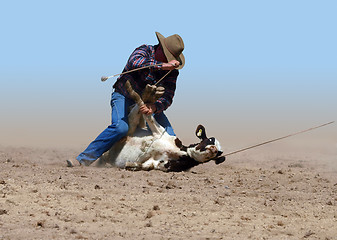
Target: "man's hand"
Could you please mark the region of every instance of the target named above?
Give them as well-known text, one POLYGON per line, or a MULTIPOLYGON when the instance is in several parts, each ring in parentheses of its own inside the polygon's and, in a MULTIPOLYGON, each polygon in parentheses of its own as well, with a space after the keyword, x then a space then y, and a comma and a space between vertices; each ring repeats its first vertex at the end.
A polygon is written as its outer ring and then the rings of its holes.
POLYGON ((167 63, 163 63, 162 67, 160 68, 163 70, 172 70, 178 67, 179 67, 180 64, 179 61, 175 60, 171 60, 171 61, 167 63))
POLYGON ((145 104, 140 107, 140 109, 139 109, 142 114, 150 115, 156 112, 156 108, 155 104, 151 103, 152 104, 145 104))

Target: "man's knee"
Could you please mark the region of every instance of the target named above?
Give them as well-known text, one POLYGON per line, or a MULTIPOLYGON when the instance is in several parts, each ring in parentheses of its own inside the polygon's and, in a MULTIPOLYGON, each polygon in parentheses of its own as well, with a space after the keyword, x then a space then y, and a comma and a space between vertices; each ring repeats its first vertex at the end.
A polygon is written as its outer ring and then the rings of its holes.
POLYGON ((129 128, 128 124, 125 122, 120 122, 116 127, 116 131, 119 136, 122 137, 126 136, 128 132, 129 128))

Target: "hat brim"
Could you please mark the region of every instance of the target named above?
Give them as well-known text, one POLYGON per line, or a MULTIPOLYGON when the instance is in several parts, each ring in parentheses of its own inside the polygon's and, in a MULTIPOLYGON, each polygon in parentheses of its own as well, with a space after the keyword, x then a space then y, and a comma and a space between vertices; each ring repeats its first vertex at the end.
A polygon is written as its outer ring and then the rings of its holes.
POLYGON ((163 49, 163 51, 169 63, 172 60, 176 60, 180 62, 179 68, 178 66, 177 69, 182 69, 184 67, 185 63, 185 58, 182 52, 177 58, 172 54, 170 52, 167 48, 164 42, 165 38, 163 35, 158 32, 156 32, 156 34, 157 38, 163 49))

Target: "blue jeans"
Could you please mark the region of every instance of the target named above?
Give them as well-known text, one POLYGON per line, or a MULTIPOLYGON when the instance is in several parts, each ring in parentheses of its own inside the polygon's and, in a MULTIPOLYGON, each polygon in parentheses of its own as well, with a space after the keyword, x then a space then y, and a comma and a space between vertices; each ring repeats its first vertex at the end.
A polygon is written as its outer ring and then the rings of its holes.
MULTIPOLYGON (((112 110, 111 117, 111 124, 92 142, 89 145, 76 159, 82 164, 82 160, 94 161, 99 158, 102 154, 110 149, 113 145, 115 143, 125 136, 126 136, 129 128, 128 123, 128 110, 130 106, 135 103, 130 99, 125 97, 117 92, 112 92, 111 105, 112 110)), ((154 115, 154 117, 159 124, 165 128, 169 135, 175 136, 174 131, 168 119, 165 114, 162 112, 154 115)))

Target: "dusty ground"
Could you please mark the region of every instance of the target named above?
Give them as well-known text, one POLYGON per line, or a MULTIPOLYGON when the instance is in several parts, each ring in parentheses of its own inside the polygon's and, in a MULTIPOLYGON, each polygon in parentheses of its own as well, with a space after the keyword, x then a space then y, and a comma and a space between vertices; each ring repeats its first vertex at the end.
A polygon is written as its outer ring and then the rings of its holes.
POLYGON ((337 185, 336 168, 330 168, 327 160, 337 161, 336 152, 320 153, 294 154, 290 151, 274 152, 262 148, 230 157, 221 165, 217 166, 213 163, 204 164, 184 173, 165 173, 156 171, 144 172, 132 172, 111 168, 84 167, 70 168, 65 167, 65 159, 78 153, 80 149, 46 149, 7 147, 0 147, 0 239, 337 239, 337 185))

